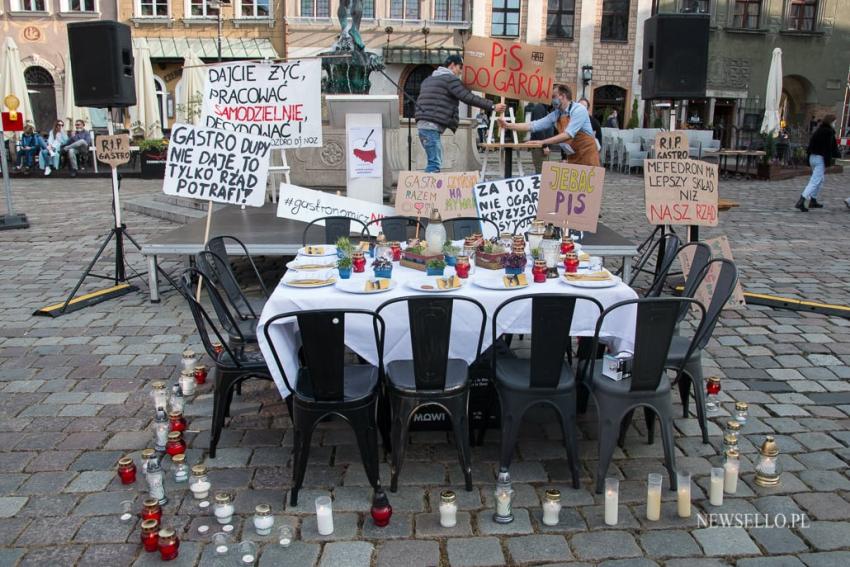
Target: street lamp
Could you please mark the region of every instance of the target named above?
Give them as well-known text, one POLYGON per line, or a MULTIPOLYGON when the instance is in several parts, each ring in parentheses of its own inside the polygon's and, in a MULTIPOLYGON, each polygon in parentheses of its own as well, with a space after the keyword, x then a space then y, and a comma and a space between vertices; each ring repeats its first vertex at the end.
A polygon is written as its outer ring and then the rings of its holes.
POLYGON ((592 65, 583 65, 582 68, 582 82, 583 84, 582 97, 585 97, 586 88, 588 84, 592 81, 592 73, 593 69, 592 65))
POLYGON ((208 0, 209 6, 217 9, 217 57, 219 64, 222 60, 222 12, 223 6, 229 6, 231 2, 228 0, 208 0))

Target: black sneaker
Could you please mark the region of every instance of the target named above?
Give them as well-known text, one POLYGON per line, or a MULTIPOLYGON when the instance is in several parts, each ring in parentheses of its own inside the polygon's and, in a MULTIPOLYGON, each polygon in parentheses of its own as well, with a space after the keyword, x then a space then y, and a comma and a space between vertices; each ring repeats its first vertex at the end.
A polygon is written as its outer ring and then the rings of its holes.
POLYGON ((794 207, 798 209, 802 212, 808 212, 808 209, 806 205, 806 201, 801 195, 794 207))
POLYGON ((818 203, 815 198, 813 198, 809 200, 808 208, 813 209, 825 208, 822 204, 818 203))
POLYGON ((70 176, 72 177, 76 177, 77 175, 77 171, 75 170, 71 170, 70 176))

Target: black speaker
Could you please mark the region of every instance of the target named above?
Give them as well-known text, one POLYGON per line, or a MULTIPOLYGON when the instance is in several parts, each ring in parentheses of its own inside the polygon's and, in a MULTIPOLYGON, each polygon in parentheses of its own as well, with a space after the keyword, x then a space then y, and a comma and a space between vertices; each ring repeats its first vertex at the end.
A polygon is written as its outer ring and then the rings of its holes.
POLYGON ((644 26, 643 64, 642 75, 642 95, 643 100, 660 99, 684 99, 705 97, 708 61, 709 23, 709 14, 656 14, 647 19, 644 26))
POLYGON ((137 105, 134 78, 134 62, 130 27, 121 23, 106 20, 89 22, 69 23, 67 27, 70 59, 73 76, 74 97, 78 107, 117 108, 137 105))

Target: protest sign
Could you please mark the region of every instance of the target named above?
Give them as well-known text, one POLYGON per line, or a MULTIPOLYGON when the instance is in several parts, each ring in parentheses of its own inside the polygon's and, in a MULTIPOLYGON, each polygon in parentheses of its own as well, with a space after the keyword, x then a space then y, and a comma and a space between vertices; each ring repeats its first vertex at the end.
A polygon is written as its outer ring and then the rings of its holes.
POLYGON ((478 172, 425 173, 416 171, 401 171, 399 175, 396 191, 395 208, 397 214, 406 216, 425 217, 429 216, 432 208, 438 209, 443 219, 456 217, 477 216, 477 211, 472 190, 479 180, 478 172))
POLYGON ((554 48, 527 44, 502 39, 474 36, 465 42, 464 51, 463 83, 472 90, 527 101, 551 103, 553 91, 557 52, 554 48))
POLYGON ((544 162, 542 171, 537 218, 547 223, 564 224, 570 229, 595 232, 602 203, 605 169, 600 167, 554 162, 544 162))
POLYGON ((382 131, 380 127, 376 133, 375 128, 354 126, 347 129, 348 138, 349 168, 349 173, 352 178, 383 178, 383 164, 382 131))
MULTIPOLYGON (((700 287, 696 290, 694 298, 699 301, 708 309, 720 269, 720 265, 713 265, 700 287)), ((733 262, 732 250, 727 237, 724 235, 719 237, 709 239, 702 241, 711 248, 712 258, 724 258, 733 262)), ((746 304, 739 273, 739 279, 736 283, 732 296, 723 308, 734 309, 743 308, 746 304)), ((689 246, 684 248, 679 256, 683 274, 687 278, 690 273, 694 254, 694 246, 689 246)))
POLYGON ((691 225, 716 226, 718 222, 718 165, 696 160, 666 160, 646 159, 644 163, 645 199, 646 216, 651 224, 660 225, 691 225))
POLYGON ((223 65, 208 66, 201 112, 201 125, 206 127, 268 137, 276 147, 287 149, 322 146, 321 89, 321 59, 309 59, 277 63, 239 62, 223 65))
POLYGON ((654 146, 655 154, 655 159, 689 159, 689 145, 687 132, 682 130, 677 130, 673 131, 661 131, 656 134, 654 146))
MULTIPOLYGON (((541 178, 540 174, 525 177, 496 180, 477 184, 474 188, 474 192, 478 216, 492 220, 498 227, 498 232, 525 233, 531 226, 531 221, 536 217, 541 178)), ((483 234, 486 239, 499 235, 493 233, 494 229, 489 223, 482 223, 483 234)))
MULTIPOLYGON (((281 183, 277 213, 278 217, 296 220, 308 223, 316 219, 327 216, 346 216, 366 223, 387 216, 395 216, 395 211, 392 207, 368 201, 347 197, 310 189, 295 185, 285 183, 281 183)), ((370 231, 377 235, 378 226, 370 227, 370 231)), ((325 225, 321 221, 318 225, 325 225)))
POLYGON ((114 168, 129 162, 131 157, 130 146, 130 139, 129 134, 119 134, 115 135, 98 135, 95 139, 95 154, 97 160, 107 164, 114 168))
POLYGON ((163 190, 165 194, 206 200, 237 205, 262 206, 264 202, 270 152, 272 143, 269 138, 175 123, 172 130, 168 151, 163 190))

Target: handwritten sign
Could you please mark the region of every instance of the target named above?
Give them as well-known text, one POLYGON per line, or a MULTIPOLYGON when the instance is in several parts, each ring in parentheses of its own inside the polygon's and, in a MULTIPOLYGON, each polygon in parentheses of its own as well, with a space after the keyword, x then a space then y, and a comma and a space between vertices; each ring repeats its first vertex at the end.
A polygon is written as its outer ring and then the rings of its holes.
POLYGON ((696 160, 666 160, 646 159, 644 163, 645 199, 646 216, 651 224, 716 226, 718 222, 718 165, 696 160))
MULTIPOLYGON (((347 197, 310 189, 291 184, 281 183, 277 212, 278 217, 296 220, 308 223, 316 219, 327 216, 344 216, 359 220, 365 223, 388 216, 395 216, 395 211, 392 207, 368 201, 347 197)), ((373 236, 377 236, 378 226, 373 226, 369 228, 373 236)), ((324 225, 324 221, 316 224, 324 225)))
POLYGON ((527 101, 550 103, 552 99, 557 53, 555 48, 485 37, 473 36, 465 43, 462 81, 472 90, 527 101))
POLYGON ((129 134, 118 134, 116 135, 108 135, 96 136, 95 141, 95 152, 97 160, 107 164, 114 168, 129 162, 131 158, 129 134))
POLYGON ((363 127, 357 127, 347 128, 348 140, 347 148, 349 155, 349 171, 352 178, 383 178, 383 153, 382 140, 383 134, 381 128, 363 127))
POLYGON ((172 129, 167 159, 163 190, 164 194, 239 205, 260 206, 264 204, 270 152, 273 143, 268 138, 183 124, 175 124, 172 129))
POLYGON ((430 215, 432 208, 438 209, 443 219, 478 215, 472 190, 479 180, 478 172, 425 173, 416 171, 400 171, 396 192, 395 206, 396 214, 415 217, 419 216, 426 217, 430 215))
POLYGON ((602 203, 605 169, 599 167, 553 162, 543 163, 537 218, 557 225, 563 223, 570 229, 595 232, 602 203))
POLYGON ((687 132, 682 130, 677 130, 673 131, 661 131, 656 134, 654 146, 655 152, 655 159, 689 159, 689 145, 687 132))
POLYGON ((322 147, 321 90, 321 60, 311 59, 274 63, 241 62, 206 67, 207 76, 201 110, 201 126, 269 137, 276 148, 322 147))
MULTIPOLYGON (((531 221, 536 217, 541 178, 540 174, 525 177, 505 179, 480 183, 474 187, 474 191, 477 208, 477 216, 489 219, 496 223, 500 232, 523 233, 531 227, 531 221)), ((490 223, 482 223, 484 238, 490 238, 497 235, 490 223)))
MULTIPOLYGON (((720 270, 720 265, 713 265, 695 293, 695 298, 701 302, 708 310, 720 270)), ((712 258, 724 258, 734 262, 730 244, 727 237, 724 235, 719 237, 709 239, 702 241, 711 248, 712 258)), ((732 296, 723 308, 730 309, 739 309, 745 307, 745 296, 741 285, 740 274, 732 296)), ((687 277, 691 270, 694 252, 693 247, 686 247, 679 256, 683 274, 687 277)))

